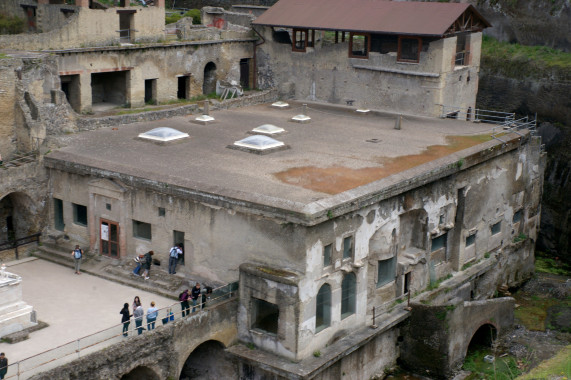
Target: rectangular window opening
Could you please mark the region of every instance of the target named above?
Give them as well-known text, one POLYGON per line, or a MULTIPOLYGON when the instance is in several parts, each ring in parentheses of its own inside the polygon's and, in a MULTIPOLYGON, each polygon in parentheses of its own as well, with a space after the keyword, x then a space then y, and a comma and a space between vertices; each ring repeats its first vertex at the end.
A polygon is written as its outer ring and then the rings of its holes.
POLYGON ((87 207, 82 205, 79 205, 74 203, 72 204, 73 208, 73 217, 74 223, 79 225, 86 226, 87 226, 87 207))
POLYGON ((180 99, 189 99, 190 97, 190 76, 186 75, 182 76, 177 77, 177 98, 180 99))
POLYGON ((329 245, 324 246, 323 253, 323 266, 326 267, 330 265, 331 265, 331 258, 332 248, 332 244, 327 244, 329 245))
POLYGON ((308 36, 308 30, 306 29, 294 29, 293 32, 293 51, 301 52, 305 52, 306 51, 308 36))
POLYGON ((349 56, 355 58, 368 58, 368 54, 370 49, 370 36, 367 34, 350 33, 349 47, 350 51, 349 56))
POLYGON ((476 233, 475 233, 466 237, 466 247, 467 247, 471 246, 475 244, 476 237, 476 233))
POLYGON ((133 225, 133 237, 148 240, 152 240, 152 233, 151 224, 135 220, 132 221, 133 225))
POLYGON ((60 199, 55 198, 53 199, 54 207, 54 227, 56 230, 63 231, 65 226, 64 222, 63 207, 63 201, 60 199))
POLYGON ((352 257, 353 249, 353 236, 349 236, 344 238, 343 245, 343 259, 347 259, 352 257))
POLYGON ((447 233, 445 233, 441 235, 432 239, 431 242, 431 252, 434 252, 443 248, 446 248, 447 240, 447 233))
POLYGON ((157 104, 157 79, 148 79, 144 81, 145 85, 145 93, 144 102, 147 104, 157 104))
POLYGON ((378 260, 377 287, 380 287, 391 282, 395 280, 396 264, 396 257, 392 257, 392 258, 384 260, 378 260))
POLYGON ((110 203, 106 203, 106 210, 110 210, 109 211, 113 208, 112 207, 110 203))
POLYGON ((404 275, 403 294, 408 294, 410 289, 411 275, 412 272, 409 272, 404 275))
POLYGON ((166 213, 166 212, 165 208, 161 207, 158 207, 158 216, 161 217, 165 217, 166 213))
POLYGON ((418 63, 422 44, 422 39, 415 37, 399 37, 398 48, 397 61, 402 62, 418 63))
POLYGON ((501 232, 501 221, 500 221, 491 226, 491 234, 494 235, 495 235, 501 232))
POLYGON ((268 333, 277 335, 278 331, 279 315, 279 309, 278 305, 265 301, 260 299, 252 298, 252 320, 252 329, 261 330, 268 333))

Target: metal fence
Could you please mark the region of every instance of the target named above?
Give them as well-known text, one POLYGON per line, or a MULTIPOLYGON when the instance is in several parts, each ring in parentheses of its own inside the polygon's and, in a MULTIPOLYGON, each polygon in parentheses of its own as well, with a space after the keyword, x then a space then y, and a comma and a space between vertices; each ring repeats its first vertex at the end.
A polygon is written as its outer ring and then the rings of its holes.
POLYGON ((442 105, 441 118, 447 118, 486 123, 495 124, 503 124, 515 121, 515 113, 502 112, 498 111, 478 109, 464 108, 452 106, 442 105))
POLYGON ((41 233, 38 233, 21 238, 15 239, 0 243, 0 251, 8 250, 13 248, 15 251, 15 257, 17 261, 19 258, 18 251, 18 247, 24 245, 29 244, 33 242, 39 243, 40 239, 41 233))
POLYGON ((530 119, 528 116, 521 118, 512 120, 508 122, 504 123, 498 127, 495 127, 492 132, 492 138, 500 141, 503 143, 507 142, 500 137, 509 133, 514 133, 518 135, 523 136, 518 130, 526 129, 530 131, 532 135, 535 134, 537 125, 537 118, 530 119))
POLYGON ((119 39, 120 43, 128 43, 132 42, 131 37, 132 39, 133 32, 137 32, 137 30, 131 29, 121 29, 116 31, 119 33, 119 39))
MULTIPOLYGON (((8 372, 5 379, 16 379, 21 380, 26 379, 34 375, 57 367, 102 349, 149 330, 146 315, 142 321, 142 330, 139 332, 134 319, 130 320, 126 337, 123 332, 123 322, 108 328, 67 343, 8 365, 8 372)), ((231 298, 237 294, 238 282, 234 282, 215 289, 203 304, 200 298, 195 306, 191 304, 184 316, 180 301, 160 309, 159 308, 154 328, 159 329, 176 321, 188 317, 205 309, 214 309, 218 303, 231 298)))

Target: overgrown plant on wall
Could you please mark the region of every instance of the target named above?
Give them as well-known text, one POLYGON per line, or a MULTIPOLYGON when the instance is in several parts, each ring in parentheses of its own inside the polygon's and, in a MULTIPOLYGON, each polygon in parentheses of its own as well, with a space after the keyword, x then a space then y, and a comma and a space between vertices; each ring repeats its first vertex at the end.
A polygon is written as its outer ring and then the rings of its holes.
POLYGON ((4 13, 0 12, 0 34, 18 34, 24 32, 25 24, 24 20, 16 16, 9 16, 4 13))

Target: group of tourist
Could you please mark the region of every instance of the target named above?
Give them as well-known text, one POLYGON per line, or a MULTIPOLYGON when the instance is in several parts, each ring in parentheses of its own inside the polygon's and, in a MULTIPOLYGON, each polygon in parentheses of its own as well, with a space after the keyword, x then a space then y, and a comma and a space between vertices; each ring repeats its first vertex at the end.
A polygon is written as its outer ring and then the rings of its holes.
MULTIPOLYGON (((121 316, 122 314, 121 322, 123 325, 123 336, 127 338, 130 322, 130 318, 134 316, 135 324, 139 336, 145 329, 143 326, 143 319, 145 312, 142 306, 139 296, 135 296, 132 307, 133 310, 133 314, 130 314, 129 308, 129 304, 126 302, 120 312, 121 316)), ((146 312, 147 326, 146 330, 152 330, 155 328, 155 324, 158 314, 158 310, 155 306, 155 302, 153 300, 146 312)))
POLYGON ((202 291, 200 283, 197 282, 191 290, 187 289, 182 292, 179 296, 179 300, 181 304, 182 318, 190 314, 190 301, 192 301, 192 312, 195 312, 197 304, 198 304, 200 308, 204 308, 208 299, 209 299, 212 294, 213 290, 211 287, 207 286, 204 292, 202 291))

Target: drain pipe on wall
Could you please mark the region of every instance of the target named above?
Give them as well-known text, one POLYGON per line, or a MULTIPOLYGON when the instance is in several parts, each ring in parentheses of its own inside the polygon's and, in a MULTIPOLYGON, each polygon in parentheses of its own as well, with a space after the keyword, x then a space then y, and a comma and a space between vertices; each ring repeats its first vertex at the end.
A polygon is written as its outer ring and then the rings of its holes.
POLYGON ((258 89, 257 78, 257 54, 256 56, 257 47, 265 43, 266 42, 263 36, 252 26, 252 30, 261 38, 262 42, 258 43, 254 42, 253 61, 254 61, 253 74, 253 81, 254 89, 258 89))

